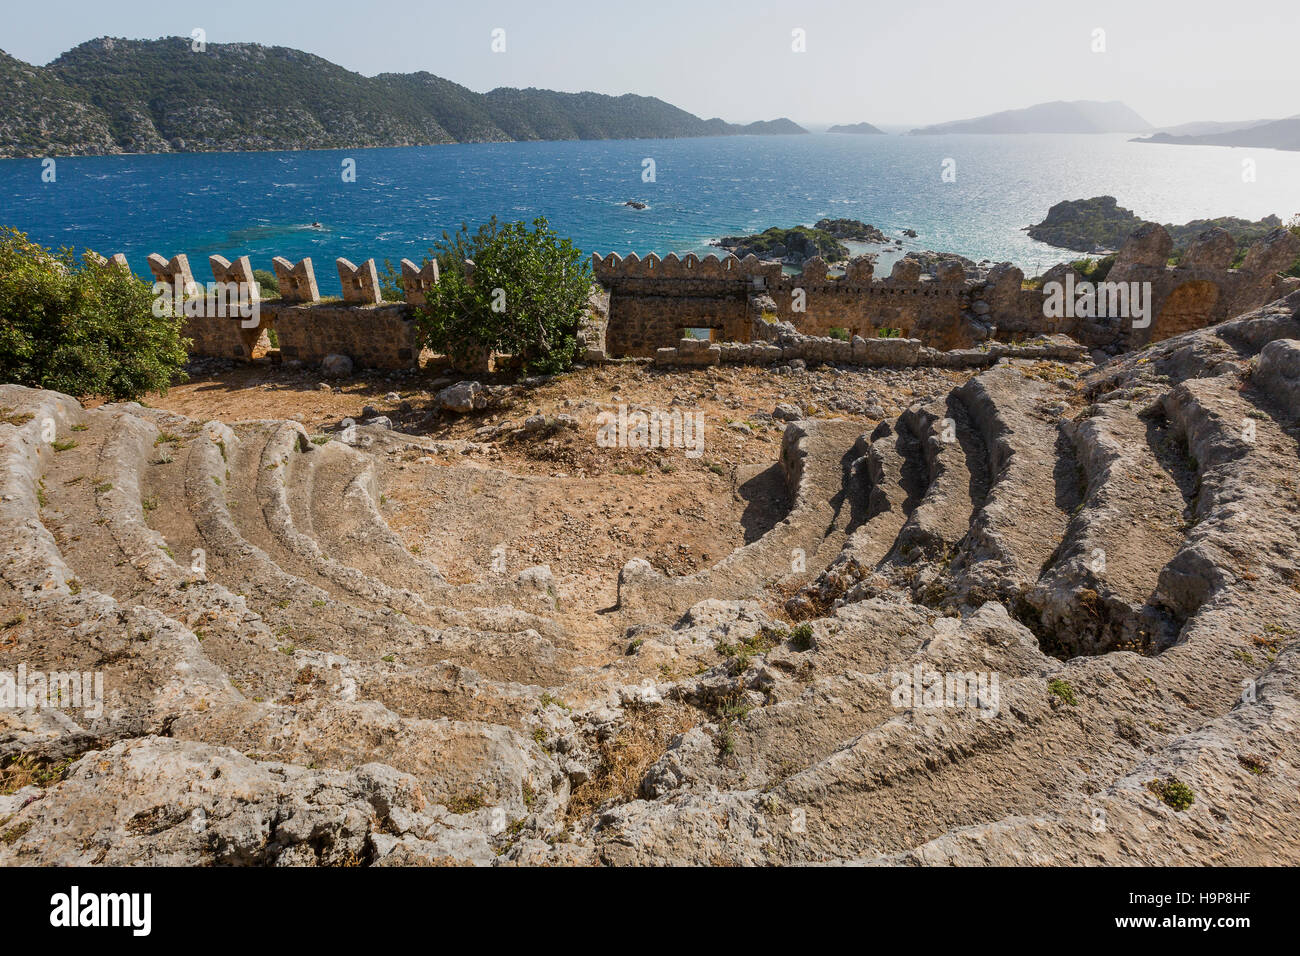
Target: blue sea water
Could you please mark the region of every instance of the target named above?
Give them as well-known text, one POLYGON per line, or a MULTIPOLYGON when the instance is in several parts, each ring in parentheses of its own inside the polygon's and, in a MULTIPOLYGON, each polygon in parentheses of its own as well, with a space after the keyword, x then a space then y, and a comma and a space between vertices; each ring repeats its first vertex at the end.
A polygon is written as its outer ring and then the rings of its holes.
POLYGON ((443 231, 480 223, 492 215, 508 220, 544 217, 587 252, 709 252, 709 240, 778 225, 810 224, 823 217, 862 219, 897 237, 908 227, 920 234, 903 247, 956 252, 977 260, 1013 261, 1032 275, 1069 255, 1029 239, 1022 230, 1060 200, 1110 194, 1144 218, 1167 222, 1231 215, 1255 219, 1273 212, 1286 219, 1300 211, 1300 153, 1131 143, 1124 135, 1023 135, 867 136, 816 134, 801 136, 484 144, 359 150, 143 155, 57 158, 56 182, 43 183, 41 160, 0 160, 0 224, 16 226, 43 244, 126 254, 135 272, 147 275, 146 254, 188 254, 198 280, 209 279, 208 255, 251 255, 255 267, 269 269, 271 256, 313 257, 322 294, 339 292, 333 258, 420 259, 443 231), (345 182, 341 172, 346 159, 355 160, 356 182, 345 182), (643 160, 654 159, 655 181, 643 182, 643 160), (955 182, 942 181, 944 161, 955 161, 955 182), (1243 178, 1243 160, 1254 162, 1254 181, 1243 178), (624 205, 633 198, 650 204, 640 212, 624 205))

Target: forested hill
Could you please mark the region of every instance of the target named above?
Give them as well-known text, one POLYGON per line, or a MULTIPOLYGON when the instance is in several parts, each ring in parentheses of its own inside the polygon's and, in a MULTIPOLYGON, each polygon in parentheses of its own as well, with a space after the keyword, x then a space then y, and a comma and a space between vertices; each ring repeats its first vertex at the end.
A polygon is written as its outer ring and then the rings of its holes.
POLYGON ((204 52, 193 52, 188 38, 133 40, 102 38, 78 45, 43 68, 26 64, 0 51, 0 85, 8 94, 0 100, 0 157, 153 152, 375 147, 465 142, 562 139, 663 138, 756 133, 804 133, 803 129, 786 119, 740 125, 700 118, 653 97, 501 88, 482 94, 428 73, 363 76, 314 55, 289 48, 246 43, 208 44, 204 52))

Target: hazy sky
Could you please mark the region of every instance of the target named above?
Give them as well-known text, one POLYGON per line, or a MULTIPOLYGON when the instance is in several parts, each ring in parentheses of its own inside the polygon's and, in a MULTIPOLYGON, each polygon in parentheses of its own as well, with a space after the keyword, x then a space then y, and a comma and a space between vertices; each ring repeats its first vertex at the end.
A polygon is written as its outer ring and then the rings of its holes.
POLYGON ((421 2, 414 0, 278 0, 107 2, 103 0, 26 0, 5 3, 0 48, 23 60, 42 65, 81 41, 104 35, 143 38, 184 35, 201 26, 210 42, 247 41, 301 48, 364 74, 426 70, 478 90, 512 86, 654 95, 702 116, 741 122, 787 116, 801 123, 858 122, 922 125, 1059 99, 1120 99, 1157 126, 1196 120, 1270 118, 1300 114, 1300 86, 1295 73, 1300 0, 1128 0, 1079 3, 1045 0, 801 0, 797 3, 745 0, 590 0, 562 5, 544 0, 421 2), (506 52, 490 51, 492 29, 505 29, 506 52), (1106 53, 1092 53, 1093 30, 1104 29, 1106 53), (806 53, 792 52, 794 29, 806 31, 806 53))

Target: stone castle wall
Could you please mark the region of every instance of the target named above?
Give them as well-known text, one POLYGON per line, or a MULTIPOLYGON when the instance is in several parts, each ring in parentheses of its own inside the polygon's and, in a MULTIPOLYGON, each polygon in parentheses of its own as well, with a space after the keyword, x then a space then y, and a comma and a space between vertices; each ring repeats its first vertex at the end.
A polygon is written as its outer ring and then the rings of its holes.
MULTIPOLYGON (((749 342, 739 312, 742 296, 752 319, 761 313, 817 337, 839 330, 848 337, 875 338, 885 330, 939 349, 970 348, 988 340, 1063 333, 1092 348, 1125 350, 1243 313, 1283 294, 1285 285, 1276 275, 1300 253, 1300 241, 1282 229, 1256 242, 1239 269, 1229 269, 1236 243, 1223 229, 1208 230, 1192 245, 1178 267, 1166 265, 1173 242, 1160 225, 1139 229, 1120 252, 1106 282, 1150 282, 1151 322, 1143 328, 1123 320, 1046 315, 1044 289, 1024 288, 1024 273, 1009 264, 996 265, 983 279, 968 280, 958 262, 942 263, 931 277, 913 260, 899 260, 888 277, 875 277, 869 257, 851 261, 842 276, 831 276, 821 258, 809 259, 798 274, 786 275, 776 263, 730 257, 592 256, 596 279, 609 290, 609 338, 611 350, 647 356, 656 348, 673 348, 686 329, 711 328, 714 341, 749 342)), ((1046 281, 1063 279, 1065 265, 1047 274, 1046 281)))
MULTIPOLYGON (((875 277, 871 258, 853 259, 843 275, 831 276, 820 257, 806 261, 800 274, 786 275, 780 265, 753 257, 594 255, 591 311, 582 328, 589 359, 623 356, 653 357, 705 329, 711 342, 746 344, 764 336, 754 330, 785 322, 807 337, 840 336, 849 352, 854 338, 870 341, 885 335, 933 350, 962 350, 1039 335, 1066 335, 1090 349, 1126 350, 1237 315, 1284 295, 1297 281, 1277 277, 1300 253, 1300 240, 1280 229, 1254 244, 1240 268, 1232 269, 1233 238, 1220 228, 1205 232, 1175 268, 1166 264, 1173 243, 1163 228, 1152 225, 1137 231, 1119 253, 1106 281, 1150 283, 1152 320, 1146 328, 1115 318, 1046 317, 1044 290, 1025 287, 1023 272, 1009 264, 997 265, 978 281, 967 278, 958 262, 942 262, 932 277, 913 259, 900 260, 887 277, 875 277)), ((248 359, 275 334, 282 357, 315 364, 331 352, 349 355, 358 366, 385 369, 415 367, 419 360, 419 339, 412 313, 439 279, 436 264, 402 263, 403 302, 384 303, 373 258, 358 266, 341 258, 336 263, 345 299, 321 301, 311 259, 293 263, 278 257, 273 260, 280 297, 259 303, 260 319, 249 328, 238 318, 190 317, 183 326, 195 355, 248 359)), ((155 279, 202 296, 183 254, 168 260, 153 254, 148 260, 155 279)), ((253 274, 247 256, 233 262, 212 256, 212 270, 219 280, 242 281, 253 274)), ((1051 269, 1044 280, 1062 280, 1068 266, 1051 269)))
POLYGON ((382 369, 415 368, 420 353, 419 336, 410 309, 406 304, 396 303, 356 307, 332 303, 281 305, 272 303, 263 306, 263 316, 276 331, 281 355, 285 360, 299 360, 309 364, 319 364, 326 355, 337 353, 351 357, 357 367, 382 369))

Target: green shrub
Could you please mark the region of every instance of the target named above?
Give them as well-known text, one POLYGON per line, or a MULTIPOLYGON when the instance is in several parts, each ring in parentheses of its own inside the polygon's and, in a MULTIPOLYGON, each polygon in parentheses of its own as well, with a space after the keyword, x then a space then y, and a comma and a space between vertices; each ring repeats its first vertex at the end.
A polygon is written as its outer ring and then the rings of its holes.
POLYGON ((1073 261, 1070 265, 1078 276, 1083 280, 1091 282, 1104 282, 1117 258, 1116 254, 1111 254, 1098 259, 1088 257, 1073 261))
POLYGON ((833 327, 829 329, 828 334, 830 338, 844 341, 848 341, 850 338, 849 330, 842 327, 833 327))
POLYGON ((1154 779, 1148 782, 1147 788, 1169 807, 1176 811, 1182 811, 1193 805, 1195 800, 1194 793, 1190 787, 1175 777, 1171 776, 1164 780, 1154 779))
POLYGON ((464 224, 455 236, 445 234, 435 249, 441 277, 429 293, 427 306, 416 311, 416 317, 428 345, 459 363, 473 363, 486 350, 513 355, 526 372, 548 374, 571 369, 578 352, 577 331, 588 307, 592 277, 589 264, 570 240, 557 237, 544 218, 535 219, 531 229, 522 221, 502 225, 494 218, 471 235, 464 224), (471 278, 465 261, 474 262, 471 278))
POLYGON ((78 261, 68 248, 55 254, 10 227, 0 227, 0 381, 54 390, 80 397, 96 395, 119 401, 137 399, 151 391, 164 392, 173 383, 184 379, 187 343, 180 337, 181 318, 154 315, 152 286, 119 268, 89 260, 78 261))
POLYGON ((253 271, 253 276, 259 287, 262 299, 272 300, 280 298, 279 282, 273 271, 258 269, 253 271))
POLYGON ((1069 706, 1077 706, 1078 703, 1077 696, 1072 686, 1069 682, 1059 678, 1053 678, 1048 683, 1048 690, 1069 706))
POLYGON ((814 635, 812 627, 809 623, 805 622, 795 626, 791 631, 790 636, 791 643, 795 650, 800 651, 808 651, 813 645, 814 635))
POLYGON ((381 297, 387 302, 405 302, 405 288, 402 283, 400 268, 394 265, 390 259, 384 258, 382 268, 377 269, 380 286, 381 297))

